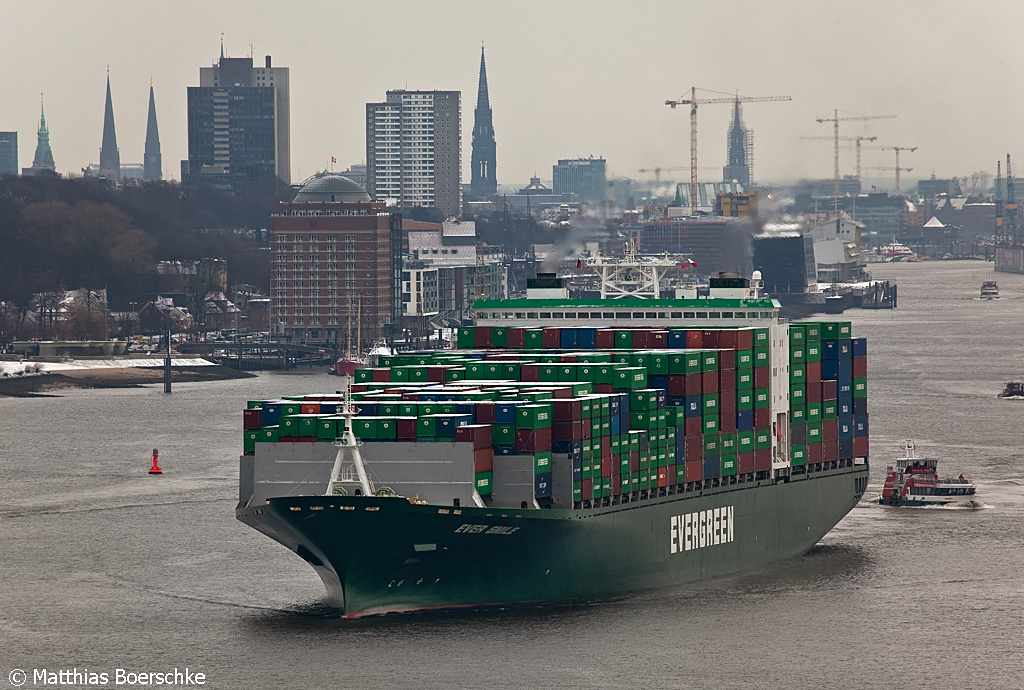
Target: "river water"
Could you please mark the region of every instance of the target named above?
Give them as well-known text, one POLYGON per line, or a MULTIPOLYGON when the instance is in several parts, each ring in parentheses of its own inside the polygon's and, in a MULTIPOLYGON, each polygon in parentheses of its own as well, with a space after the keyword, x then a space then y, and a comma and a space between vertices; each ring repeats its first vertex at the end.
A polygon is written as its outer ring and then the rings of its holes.
POLYGON ((872 470, 868 496, 878 496, 887 463, 904 439, 912 439, 949 474, 964 473, 977 481, 984 508, 891 509, 866 500, 803 558, 745 575, 593 604, 475 613, 415 615, 348 621, 321 603, 322 585, 312 569, 290 551, 234 520, 243 402, 290 393, 333 392, 337 380, 322 374, 265 374, 253 379, 177 385, 170 396, 158 386, 127 390, 67 391, 52 397, 0 400, 0 688, 13 668, 25 670, 32 688, 36 669, 105 672, 113 688, 115 670, 204 672, 207 688, 365 688, 1019 688, 1024 686, 1024 402, 996 399, 1005 381, 1024 379, 1024 276, 994 274, 990 262, 929 262, 872 266, 874 277, 899 282, 897 311, 847 311, 857 336, 868 336, 872 470), (978 300, 982 280, 998 279, 1001 299, 978 300), (146 475, 151 448, 159 448, 164 477, 146 475))

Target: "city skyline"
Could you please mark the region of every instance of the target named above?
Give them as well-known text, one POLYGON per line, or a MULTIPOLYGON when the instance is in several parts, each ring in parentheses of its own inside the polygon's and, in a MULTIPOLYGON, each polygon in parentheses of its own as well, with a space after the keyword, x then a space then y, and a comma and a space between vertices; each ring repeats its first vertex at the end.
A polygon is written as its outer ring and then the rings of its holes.
MULTIPOLYGON (((838 109, 869 115, 896 114, 898 119, 842 123, 840 134, 878 136, 878 145, 919 147, 901 159, 907 180, 995 171, 995 161, 1017 152, 1014 125, 1021 117, 1024 101, 1006 86, 1024 65, 1005 28, 1015 6, 1007 0, 988 3, 986 12, 966 20, 945 0, 929 4, 929 10, 872 1, 845 8, 800 1, 779 7, 741 0, 726 7, 653 2, 630 8, 609 2, 501 7, 449 1, 439 13, 404 2, 383 2, 371 8, 317 4, 300 14, 267 2, 229 2, 213 7, 190 1, 175 7, 134 7, 128 12, 112 1, 53 10, 47 3, 13 3, 6 13, 12 26, 47 26, 67 50, 38 51, 31 30, 17 31, 7 43, 5 97, 0 105, 0 130, 17 132, 28 142, 37 128, 39 92, 46 94, 48 126, 61 173, 76 172, 94 162, 103 122, 102 100, 108 63, 121 152, 125 160, 143 160, 150 79, 158 91, 164 178, 179 179, 179 162, 187 157, 186 87, 195 83, 195 71, 216 61, 223 31, 226 56, 261 58, 268 54, 292 69, 292 182, 298 182, 336 162, 336 171, 365 158, 365 105, 392 89, 459 90, 471 100, 478 80, 480 40, 486 45, 495 130, 500 133, 502 186, 517 185, 546 172, 558 158, 601 156, 608 160, 609 177, 646 178, 640 169, 686 167, 689 163, 688 109, 668 109, 663 101, 680 98, 693 85, 746 96, 791 95, 789 103, 753 103, 743 108, 745 124, 756 133, 756 178, 763 182, 832 177, 832 148, 827 141, 803 141, 801 137, 831 135, 831 125, 815 123, 838 109), (368 60, 377 39, 374 32, 345 30, 346 26, 372 25, 389 15, 389 50, 368 60), (954 98, 948 93, 959 84, 971 84, 972 98, 954 98), (459 30, 452 33, 450 23, 457 15, 459 30), (954 43, 958 50, 935 50, 954 43)), ((718 178, 727 156, 726 140, 732 108, 708 104, 697 111, 700 178, 718 178)), ((468 183, 472 117, 462 117, 463 181, 468 183)), ((865 150, 865 166, 893 166, 892 153, 865 150)), ((841 173, 854 174, 853 150, 841 150, 841 173)), ((21 146, 19 168, 31 165, 32 147, 21 146)), ((678 170, 666 179, 686 179, 678 170)))

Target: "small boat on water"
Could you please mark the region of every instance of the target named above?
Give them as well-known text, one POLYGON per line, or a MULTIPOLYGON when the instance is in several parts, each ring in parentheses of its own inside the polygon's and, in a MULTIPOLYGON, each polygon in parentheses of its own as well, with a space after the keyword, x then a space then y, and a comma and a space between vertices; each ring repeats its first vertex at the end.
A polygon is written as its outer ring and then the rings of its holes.
POLYGON ((940 478, 937 472, 937 460, 917 455, 915 441, 908 440, 901 443, 902 457, 897 459, 895 467, 888 467, 882 494, 879 500, 880 504, 894 506, 916 506, 941 505, 972 500, 976 492, 976 487, 973 482, 962 475, 956 478, 940 478))
POLYGON ((1005 385, 1004 391, 997 396, 1001 398, 1024 398, 1024 382, 1007 382, 1005 385))
POLYGON ((981 288, 981 298, 986 299, 994 299, 999 297, 999 289, 996 281, 983 281, 981 288))
POLYGON ((881 248, 882 253, 886 262, 895 262, 899 261, 912 260, 917 258, 915 252, 905 245, 895 241, 881 248))

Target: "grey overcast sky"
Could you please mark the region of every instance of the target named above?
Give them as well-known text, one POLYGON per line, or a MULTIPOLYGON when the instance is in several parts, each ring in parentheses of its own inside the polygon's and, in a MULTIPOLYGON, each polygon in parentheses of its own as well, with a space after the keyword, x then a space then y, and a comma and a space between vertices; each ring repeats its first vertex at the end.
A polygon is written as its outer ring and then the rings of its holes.
MULTIPOLYGON (((1024 155, 1020 134, 1024 96, 1018 81, 1024 70, 1024 51, 1019 49, 1021 0, 776 0, 692 0, 574 1, 406 0, 270 2, 235 0, 174 2, 7 0, 0 7, 3 22, 0 130, 18 130, 20 165, 31 165, 42 91, 54 157, 59 171, 74 172, 99 160, 106 72, 109 67, 121 163, 142 163, 150 78, 155 86, 165 178, 179 178, 179 161, 187 156, 186 87, 198 85, 198 70, 218 58, 222 31, 227 56, 272 55, 274 65, 291 68, 292 181, 300 181, 338 158, 337 170, 365 160, 364 103, 382 100, 388 88, 462 90, 463 178, 467 182, 481 40, 485 42, 500 184, 524 184, 533 173, 548 181, 556 158, 604 156, 612 176, 646 178, 639 168, 689 166, 688 110, 667 108, 663 101, 681 97, 692 85, 747 96, 790 95, 793 101, 749 104, 743 113, 754 134, 754 176, 763 183, 832 175, 832 142, 800 140, 805 136, 831 136, 833 126, 814 122, 837 108, 854 114, 897 114, 898 119, 841 123, 840 135, 877 135, 877 144, 920 147, 900 160, 915 170, 903 178, 962 176, 993 169, 1006 152, 1024 155)), ((730 106, 706 105, 698 109, 699 159, 701 179, 717 179, 725 162, 730 106)), ((864 151, 864 165, 893 166, 892 152, 864 151)), ((842 173, 853 174, 854 151, 841 150, 842 173)), ((688 177, 682 170, 662 177, 688 177)))

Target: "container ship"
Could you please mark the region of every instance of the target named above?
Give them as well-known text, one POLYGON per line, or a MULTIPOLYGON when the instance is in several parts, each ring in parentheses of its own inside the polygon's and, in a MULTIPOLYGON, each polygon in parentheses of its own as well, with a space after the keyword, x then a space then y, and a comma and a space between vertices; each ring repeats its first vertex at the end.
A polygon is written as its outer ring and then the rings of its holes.
POLYGON ((852 337, 849 321, 788 322, 779 317, 780 303, 760 294, 760 276, 719 275, 706 287, 677 287, 671 297, 657 292, 658 277, 649 273, 629 280, 655 290, 655 295, 570 299, 561 280, 549 274, 530 280, 527 298, 475 303, 475 325, 458 328, 457 349, 384 355, 376 367, 357 369, 349 395, 301 395, 247 402, 237 518, 284 545, 311 564, 346 617, 408 611, 514 605, 611 597, 741 572, 805 553, 850 511, 863 495, 868 479, 868 434, 866 340, 852 337))

